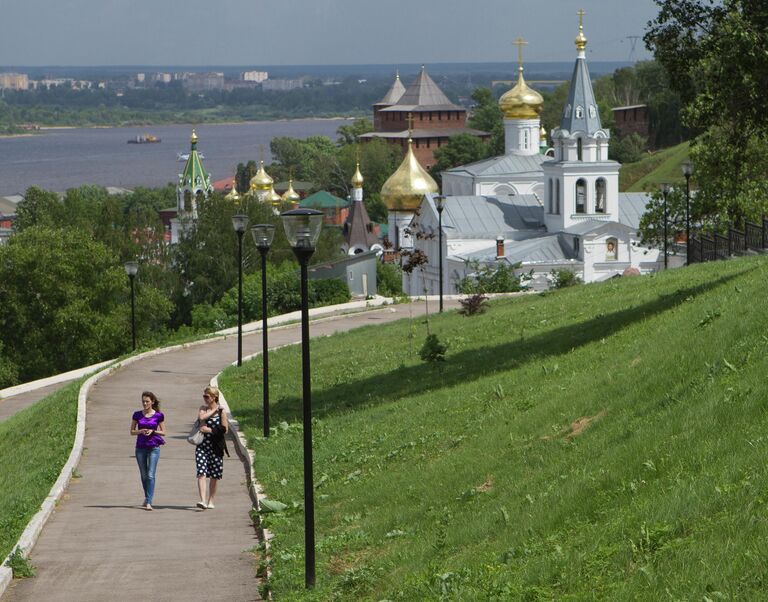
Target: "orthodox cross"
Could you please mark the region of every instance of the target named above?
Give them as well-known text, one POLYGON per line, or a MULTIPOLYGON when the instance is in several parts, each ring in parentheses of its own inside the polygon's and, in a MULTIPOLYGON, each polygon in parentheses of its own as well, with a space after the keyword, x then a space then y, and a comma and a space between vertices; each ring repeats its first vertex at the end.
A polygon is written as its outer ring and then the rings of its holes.
POLYGON ((580 29, 583 29, 583 17, 586 13, 583 9, 579 9, 581 10, 577 11, 577 15, 579 16, 579 25, 580 29))
POLYGON ((407 115, 408 128, 409 134, 409 139, 410 139, 412 135, 413 123, 413 117, 411 112, 410 111, 407 115))
POLYGON ((523 53, 522 55, 523 46, 529 44, 523 38, 519 38, 511 43, 513 45, 518 47, 518 64, 521 69, 523 65, 523 53))

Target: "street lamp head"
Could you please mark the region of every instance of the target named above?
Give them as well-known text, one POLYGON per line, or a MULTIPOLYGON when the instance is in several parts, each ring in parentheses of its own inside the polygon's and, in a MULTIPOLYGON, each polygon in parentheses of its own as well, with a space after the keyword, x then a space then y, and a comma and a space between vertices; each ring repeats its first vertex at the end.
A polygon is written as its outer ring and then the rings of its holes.
POLYGON ((296 249, 313 250, 319 238, 322 225, 323 212, 311 209, 302 208, 287 211, 281 214, 286 236, 292 248, 296 249))
POLYGON ((271 224, 256 224, 251 229, 252 237, 257 248, 261 250, 268 250, 273 242, 275 230, 275 226, 271 224))
POLYGON ((670 184, 666 183, 662 183, 660 186, 660 189, 663 195, 665 196, 670 192, 671 188, 670 184))
POLYGON ((124 264, 125 271, 129 278, 132 278, 136 276, 138 271, 138 262, 134 261, 129 261, 124 264))
POLYGON ((239 234, 243 234, 246 230, 248 221, 248 216, 243 214, 236 214, 232 216, 232 222, 235 232, 239 234))
POLYGON ((692 176, 693 172, 693 165, 689 160, 685 160, 687 161, 683 162, 681 167, 684 177, 689 178, 692 176))
POLYGON ((434 199, 435 205, 438 212, 438 213, 442 213, 443 210, 445 205, 446 197, 442 195, 438 195, 434 197, 434 199))

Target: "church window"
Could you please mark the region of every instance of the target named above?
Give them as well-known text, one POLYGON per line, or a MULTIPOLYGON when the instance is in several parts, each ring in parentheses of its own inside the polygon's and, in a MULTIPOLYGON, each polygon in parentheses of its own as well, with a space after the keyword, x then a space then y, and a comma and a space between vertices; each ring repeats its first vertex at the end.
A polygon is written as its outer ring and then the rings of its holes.
POLYGON ((604 178, 600 178, 596 181, 595 188, 595 213, 606 213, 606 182, 604 178))
POLYGON ((553 183, 551 177, 548 181, 548 211, 551 215, 554 211, 553 192, 553 183))
POLYGON ((579 106, 577 106, 575 110, 575 118, 578 119, 582 119, 584 115, 583 111, 583 107, 579 106))
POLYGON ((558 179, 554 182, 556 183, 555 206, 555 213, 559 215, 560 213, 560 201, 561 197, 560 184, 560 180, 558 179))
POLYGON ((577 142, 577 160, 582 162, 583 158, 583 146, 582 139, 578 137, 577 142))
POLYGON ((618 242, 616 238, 609 238, 606 242, 606 250, 605 261, 617 261, 618 242))
POLYGON ((590 105, 589 108, 589 117, 594 119, 596 116, 596 109, 594 105, 590 105))
POLYGON ((576 183, 576 213, 586 213, 586 189, 587 187, 585 179, 579 179, 576 183))

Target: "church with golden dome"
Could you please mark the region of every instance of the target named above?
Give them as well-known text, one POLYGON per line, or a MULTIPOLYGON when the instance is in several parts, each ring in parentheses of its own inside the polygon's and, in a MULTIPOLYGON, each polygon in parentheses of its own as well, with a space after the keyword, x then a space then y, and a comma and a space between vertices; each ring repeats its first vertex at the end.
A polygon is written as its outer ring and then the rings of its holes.
POLYGON ((502 265, 514 267, 519 274, 533 274, 528 285, 538 290, 550 287, 553 270, 570 270, 586 283, 630 273, 648 273, 660 269, 660 250, 643 246, 637 231, 649 197, 646 193, 619 193, 618 180, 620 164, 608 158, 610 132, 602 126, 585 55, 587 40, 583 30, 583 11, 579 11, 579 30, 575 41, 576 59, 559 125, 550 131, 551 149, 547 146, 539 115, 543 108, 543 97, 525 82, 521 48, 525 42, 518 39, 518 76, 516 84, 499 99, 505 131, 505 154, 442 172, 442 237, 438 231, 440 221, 435 200, 439 188, 413 157, 410 139, 405 160, 382 188, 381 197, 389 209, 389 240, 395 251, 420 250, 429 262, 411 274, 404 275, 403 286, 407 294, 439 293, 439 256, 443 257, 443 292, 456 294, 458 281, 473 274, 479 265, 493 268, 502 265))

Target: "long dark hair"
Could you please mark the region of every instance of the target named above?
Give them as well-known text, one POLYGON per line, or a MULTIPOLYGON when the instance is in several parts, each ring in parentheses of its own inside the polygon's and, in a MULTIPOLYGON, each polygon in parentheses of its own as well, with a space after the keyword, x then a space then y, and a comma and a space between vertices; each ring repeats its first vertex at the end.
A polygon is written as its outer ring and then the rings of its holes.
POLYGON ((141 398, 148 397, 152 402, 152 407, 155 411, 159 411, 160 407, 160 403, 156 396, 153 392, 149 391, 144 391, 141 396, 141 398))

